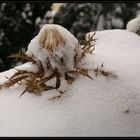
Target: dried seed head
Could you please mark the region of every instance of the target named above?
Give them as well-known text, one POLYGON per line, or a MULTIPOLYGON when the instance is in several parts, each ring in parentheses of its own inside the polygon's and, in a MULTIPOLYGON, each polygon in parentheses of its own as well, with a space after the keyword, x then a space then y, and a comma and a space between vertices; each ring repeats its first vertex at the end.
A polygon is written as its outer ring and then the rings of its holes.
POLYGON ((42 44, 44 48, 48 49, 50 51, 54 51, 52 50, 59 46, 60 45, 65 44, 65 38, 61 35, 57 29, 58 28, 52 27, 45 27, 47 28, 43 28, 43 30, 41 30, 40 34, 39 43, 40 43, 42 44))

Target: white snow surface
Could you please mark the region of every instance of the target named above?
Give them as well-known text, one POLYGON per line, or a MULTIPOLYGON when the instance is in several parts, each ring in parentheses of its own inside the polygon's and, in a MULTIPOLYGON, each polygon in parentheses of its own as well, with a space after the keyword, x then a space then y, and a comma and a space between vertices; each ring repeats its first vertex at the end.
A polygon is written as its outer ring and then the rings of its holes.
MULTIPOLYGON (((24 89, 24 86, 13 86, 15 87, 0 90, 0 136, 63 136, 134 136, 140 136, 140 85, 139 87, 140 79, 140 37, 134 33, 124 30, 109 30, 96 32, 96 36, 97 40, 94 53, 92 56, 87 56, 83 64, 84 66, 89 68, 99 66, 103 63, 106 68, 113 71, 118 75, 118 79, 108 79, 103 76, 94 76, 94 80, 91 80, 85 77, 81 76, 69 87, 69 89, 60 100, 56 101, 49 100, 49 98, 59 94, 54 90, 43 92, 41 97, 26 92, 20 99, 19 96, 24 89)), ((15 69, 10 69, 10 70, 0 73, 0 83, 2 83, 6 80, 5 76, 10 76, 14 73, 15 69)), ((28 63, 17 68, 32 69, 34 68, 28 63)))

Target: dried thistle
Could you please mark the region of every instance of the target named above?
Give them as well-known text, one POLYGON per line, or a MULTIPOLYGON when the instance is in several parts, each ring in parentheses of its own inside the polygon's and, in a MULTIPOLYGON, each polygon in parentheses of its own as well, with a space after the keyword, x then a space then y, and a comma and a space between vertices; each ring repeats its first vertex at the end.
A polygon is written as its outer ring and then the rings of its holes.
MULTIPOLYGON (((27 61, 32 63, 37 66, 38 70, 37 72, 30 71, 26 70, 22 70, 16 69, 16 71, 10 78, 6 77, 8 79, 7 80, 4 84, 0 85, 0 89, 10 87, 15 85, 16 84, 21 84, 23 83, 23 81, 26 86, 25 90, 21 93, 20 97, 26 93, 27 91, 31 93, 33 93, 37 95, 41 95, 42 92, 45 91, 59 88, 61 84, 61 80, 60 78, 64 76, 60 74, 60 73, 57 68, 55 69, 51 69, 51 74, 47 76, 45 76, 46 74, 41 61, 34 58, 34 56, 31 57, 24 53, 20 52, 16 54, 13 54, 7 58, 19 58, 27 61), (48 85, 47 82, 55 78, 56 80, 55 85, 51 86, 48 85)), ((78 67, 78 65, 82 59, 86 56, 87 53, 91 53, 90 54, 94 51, 96 39, 94 39, 95 33, 94 31, 93 35, 87 37, 82 48, 82 52, 81 57, 77 60, 76 55, 74 59, 75 64, 75 68, 73 70, 65 72, 65 73, 64 77, 68 84, 72 84, 76 79, 79 75, 85 76, 92 80, 94 79, 89 75, 89 70, 84 68, 78 67)), ((55 48, 60 44, 64 44, 65 40, 60 34, 56 28, 46 28, 41 34, 39 41, 41 43, 43 43, 43 47, 44 47, 51 51, 55 48)), ((105 70, 104 67, 103 62, 100 68, 93 69, 96 75, 101 74, 106 77, 112 77, 116 78, 117 76, 110 71, 105 70)), ((51 100, 57 99, 57 100, 61 98, 64 94, 64 91, 59 91, 59 95, 51 98, 51 100)), ((49 61, 46 61, 47 65, 51 65, 49 61)), ((63 61, 63 60, 64 59, 60 60, 63 61)))
MULTIPOLYGON (((9 58, 20 58, 32 63, 38 66, 38 71, 36 72, 34 72, 26 70, 22 70, 16 69, 16 71, 9 79, 7 76, 7 80, 4 84, 0 85, 0 88, 9 87, 16 85, 14 84, 19 84, 20 81, 20 85, 24 80, 24 82, 26 85, 26 86, 25 90, 21 93, 20 97, 25 93, 28 91, 28 92, 38 94, 36 95, 40 95, 41 93, 41 92, 54 89, 58 89, 59 88, 61 83, 60 79, 61 75, 58 71, 57 69, 51 71, 53 72, 48 76, 44 76, 45 74, 41 61, 37 60, 33 60, 35 59, 32 57, 30 57, 26 54, 20 52, 20 53, 9 56, 9 58), (56 82, 55 86, 48 86, 46 83, 50 80, 54 78, 56 78, 56 82)), ((81 75, 85 76, 91 79, 93 78, 88 74, 88 70, 81 68, 75 68, 74 70, 66 72, 65 75, 65 80, 70 84, 75 81, 75 76, 80 74, 81 75), (72 74, 73 76, 73 77, 69 75, 72 74)), ((62 95, 62 91, 61 94, 58 96, 51 99, 53 99, 60 98, 62 95)))
POLYGON ((65 44, 65 38, 61 35, 57 29, 58 28, 52 27, 54 28, 45 28, 45 29, 41 31, 41 34, 39 39, 39 43, 43 44, 43 47, 51 51, 53 51, 53 49, 55 49, 58 45, 65 44))

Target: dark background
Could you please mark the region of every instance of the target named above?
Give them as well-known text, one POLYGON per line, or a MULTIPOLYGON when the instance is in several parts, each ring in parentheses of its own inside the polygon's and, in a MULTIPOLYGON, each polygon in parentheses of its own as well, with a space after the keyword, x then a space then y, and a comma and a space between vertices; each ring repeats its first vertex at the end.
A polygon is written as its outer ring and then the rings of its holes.
POLYGON ((7 57, 13 53, 20 51, 26 51, 28 44, 33 37, 39 32, 40 27, 44 24, 51 23, 59 24, 67 28, 71 32, 78 38, 81 43, 84 38, 86 33, 90 31, 95 31, 111 29, 125 29, 128 21, 138 16, 140 12, 140 3, 135 3, 131 2, 127 3, 74 3, 67 3, 63 4, 59 10, 52 13, 52 4, 54 3, 48 2, 25 2, 15 3, 17 2, 3 3, 1 1, 0 6, 0 71, 4 71, 9 69, 19 64, 17 59, 7 59, 7 57))

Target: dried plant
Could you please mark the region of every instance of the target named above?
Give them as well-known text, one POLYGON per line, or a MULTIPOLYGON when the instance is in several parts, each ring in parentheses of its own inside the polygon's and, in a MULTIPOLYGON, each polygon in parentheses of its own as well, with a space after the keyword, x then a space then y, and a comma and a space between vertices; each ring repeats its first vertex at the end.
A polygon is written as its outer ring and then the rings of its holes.
POLYGON ((57 96, 53 96, 55 97, 50 98, 50 100, 59 100, 64 94, 64 92, 62 91, 58 92, 61 93, 57 96))
POLYGON ((106 76, 104 77, 110 78, 108 77, 116 79, 117 77, 117 75, 113 72, 105 69, 103 64, 103 62, 99 68, 98 66, 95 70, 94 68, 95 74, 96 76, 100 74, 101 75, 106 76))
POLYGON ((39 39, 39 43, 43 44, 44 47, 50 51, 51 51, 59 45, 64 44, 65 44, 65 38, 62 36, 61 35, 58 30, 54 27, 52 28, 46 28, 43 30, 41 30, 41 35, 39 39))
POLYGON ((97 40, 92 37, 94 37, 96 33, 94 31, 93 35, 89 36, 91 35, 89 33, 87 38, 84 42, 83 41, 84 45, 82 48, 83 52, 82 53, 82 58, 85 57, 86 54, 89 53, 91 54, 95 49, 95 44, 94 44, 96 41, 97 40))
POLYGON ((93 80, 93 78, 88 74, 88 70, 86 69, 81 68, 77 68, 71 71, 67 72, 67 74, 71 74, 78 75, 79 74, 87 77, 93 80))
POLYGON ((38 63, 31 57, 30 57, 26 54, 22 52, 18 52, 20 53, 13 54, 7 57, 10 58, 20 58, 25 60, 29 62, 33 62, 31 63, 36 64, 38 63))
MULTIPOLYGON (((20 52, 18 53, 10 55, 9 58, 18 58, 26 60, 27 62, 31 62, 32 63, 38 67, 38 71, 36 72, 25 70, 16 69, 16 71, 10 78, 6 77, 7 79, 7 80, 4 84, 0 85, 0 88, 5 88, 13 86, 16 84, 21 84, 23 83, 23 81, 26 86, 25 90, 21 93, 20 97, 25 93, 28 91, 28 92, 33 93, 37 95, 41 95, 42 92, 45 91, 59 88, 61 84, 61 80, 60 79, 62 76, 57 69, 51 70, 52 71, 50 75, 48 76, 44 76, 46 75, 42 64, 40 60, 35 59, 34 57, 31 57, 24 53, 20 52), (55 84, 56 85, 52 86, 47 85, 47 82, 55 78, 56 80, 55 84)), ((77 76, 80 75, 85 76, 93 80, 93 78, 88 74, 89 70, 88 69, 76 67, 74 70, 66 72, 64 77, 68 84, 72 84, 76 79, 77 76)), ((85 57, 87 53, 91 53, 90 54, 94 51, 96 39, 94 39, 95 32, 92 36, 89 35, 87 39, 86 39, 82 48, 82 51, 81 60, 85 57)), ((107 77, 111 77, 116 78, 116 75, 114 74, 110 71, 106 71, 104 68, 103 63, 100 68, 97 67, 94 71, 96 75, 101 74, 107 77)), ((64 91, 59 91, 60 94, 57 96, 51 98, 52 100, 56 99, 60 99, 64 94, 64 91)), ((57 43, 62 43, 61 37, 60 36, 60 40, 55 36, 58 40, 59 42, 57 43)), ((50 50, 53 46, 50 45, 50 50)), ((45 36, 44 36, 45 38, 47 37, 45 36)), ((75 59, 74 59, 75 61, 77 60, 75 59)))

